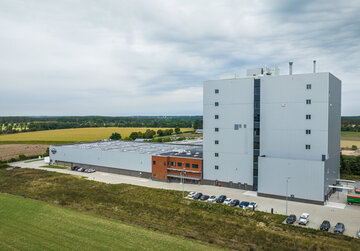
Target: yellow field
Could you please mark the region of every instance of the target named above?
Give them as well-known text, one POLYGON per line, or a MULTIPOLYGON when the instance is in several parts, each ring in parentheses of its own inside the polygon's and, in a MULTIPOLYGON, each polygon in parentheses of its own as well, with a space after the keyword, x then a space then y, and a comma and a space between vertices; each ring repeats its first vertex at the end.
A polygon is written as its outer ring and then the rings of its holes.
POLYGON ((351 148, 352 145, 356 145, 359 149, 360 147, 360 141, 358 140, 341 140, 341 147, 344 147, 351 148))
MULTIPOLYGON (((41 131, 31 132, 12 134, 0 135, 0 143, 10 143, 14 142, 18 143, 25 142, 23 143, 38 142, 89 142, 102 139, 108 139, 112 133, 116 132, 121 134, 122 138, 128 137, 133 131, 137 132, 139 131, 144 132, 148 129, 151 129, 155 131, 159 129, 167 129, 165 128, 129 128, 107 127, 99 127, 97 128, 85 128, 65 129, 55 130, 41 131)), ((181 131, 191 130, 191 128, 181 128, 181 131)))

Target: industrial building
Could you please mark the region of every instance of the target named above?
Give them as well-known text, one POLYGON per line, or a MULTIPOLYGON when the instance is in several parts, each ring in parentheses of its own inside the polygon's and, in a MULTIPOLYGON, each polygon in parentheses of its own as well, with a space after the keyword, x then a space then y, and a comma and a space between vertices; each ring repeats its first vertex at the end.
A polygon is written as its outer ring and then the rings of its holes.
POLYGON ((340 178, 340 137, 341 115, 341 81, 329 72, 316 73, 314 61, 314 69, 313 73, 293 74, 291 62, 288 75, 280 75, 278 67, 252 69, 247 71, 247 76, 205 81, 204 85, 203 128, 203 141, 188 141, 173 143, 160 143, 121 141, 106 141, 90 143, 50 146, 50 163, 65 163, 85 167, 90 167, 100 171, 111 172, 163 181, 181 181, 211 185, 220 185, 240 189, 256 191, 258 195, 277 198, 289 197, 293 200, 321 204, 325 202, 332 191, 331 185, 336 185, 336 179, 340 178))
POLYGON ((341 115, 341 81, 329 72, 316 73, 314 61, 314 73, 292 74, 292 63, 290 64, 289 75, 279 75, 279 68, 267 69, 263 68, 248 70, 246 77, 205 81, 204 86, 204 151, 203 184, 215 184, 220 182, 224 185, 257 191, 257 195, 279 198, 290 197, 295 200, 323 204, 332 191, 329 185, 336 184, 336 179, 340 177, 340 137, 341 115))

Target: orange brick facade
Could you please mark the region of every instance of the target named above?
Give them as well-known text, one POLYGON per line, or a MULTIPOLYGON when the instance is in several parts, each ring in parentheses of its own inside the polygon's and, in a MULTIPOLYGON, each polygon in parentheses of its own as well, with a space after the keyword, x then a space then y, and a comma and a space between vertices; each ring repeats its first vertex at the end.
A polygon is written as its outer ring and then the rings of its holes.
POLYGON ((183 170, 183 174, 185 182, 196 183, 201 183, 202 177, 202 159, 196 158, 192 158, 169 156, 152 156, 152 175, 153 179, 162 180, 172 180, 181 181, 181 170, 183 170))

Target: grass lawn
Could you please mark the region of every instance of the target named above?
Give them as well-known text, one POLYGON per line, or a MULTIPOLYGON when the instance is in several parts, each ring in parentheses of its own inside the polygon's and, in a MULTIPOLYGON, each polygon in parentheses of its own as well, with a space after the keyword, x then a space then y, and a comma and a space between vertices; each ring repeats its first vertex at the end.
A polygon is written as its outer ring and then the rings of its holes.
MULTIPOLYGON (((110 127, 100 127, 96 128, 81 128, 69 129, 51 130, 21 133, 0 135, 0 144, 10 144, 14 143, 23 144, 61 144, 77 142, 89 142, 102 139, 108 139, 112 133, 117 132, 121 134, 122 138, 129 136, 133 132, 137 132, 139 131, 144 132, 148 129, 151 129, 155 131, 159 129, 167 129, 165 128, 132 128, 110 127)), ((184 131, 189 130, 189 128, 183 128, 180 130, 184 131)))
POLYGON ((40 159, 35 159, 24 161, 24 163, 28 163, 40 161, 45 160, 42 158, 40 159))
POLYGON ((344 137, 359 137, 360 139, 360 132, 353 132, 345 131, 341 131, 341 136, 344 137))
POLYGON ((58 206, 51 205, 46 203, 6 194, 0 194, 0 250, 217 250, 221 249, 191 240, 121 223, 118 221, 63 208, 58 206))
MULTIPOLYGON (((240 250, 249 249, 258 250, 262 249, 271 250, 360 250, 360 241, 354 238, 325 232, 281 224, 286 216, 269 214, 262 212, 256 212, 216 204, 204 203, 192 200, 185 200, 181 198, 182 191, 176 191, 143 187, 126 184, 108 184, 84 179, 71 175, 32 169, 19 169, 8 171, 0 168, 0 192, 16 195, 43 201, 55 205, 113 219, 129 224, 140 226, 149 229, 167 233, 227 248, 240 250)), ((69 237, 78 233, 74 230, 69 237)), ((172 250, 175 246, 167 249, 172 250)))
POLYGON ((40 166, 40 167, 47 168, 62 169, 70 169, 67 167, 59 166, 45 165, 44 166, 40 166))

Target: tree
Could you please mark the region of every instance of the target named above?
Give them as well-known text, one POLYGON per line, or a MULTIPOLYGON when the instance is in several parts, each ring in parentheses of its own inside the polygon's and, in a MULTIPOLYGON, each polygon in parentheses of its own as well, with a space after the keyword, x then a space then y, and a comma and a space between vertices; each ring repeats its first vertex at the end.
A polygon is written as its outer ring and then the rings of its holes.
POLYGON ((165 135, 164 131, 160 129, 157 131, 157 133, 160 137, 165 135))
POLYGON ((156 132, 153 130, 147 129, 143 136, 145 137, 143 138, 149 139, 153 138, 155 136, 156 132))
POLYGON ((178 134, 180 133, 180 128, 178 127, 175 128, 175 133, 178 134))
POLYGON ((201 119, 197 119, 199 120, 195 120, 194 124, 193 128, 194 126, 194 129, 203 129, 203 120, 201 119))
POLYGON ((109 139, 114 140, 121 140, 121 135, 119 133, 115 132, 113 133, 112 134, 109 139))

